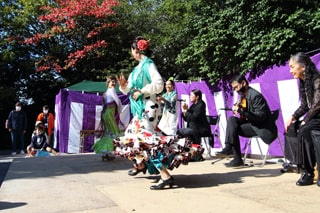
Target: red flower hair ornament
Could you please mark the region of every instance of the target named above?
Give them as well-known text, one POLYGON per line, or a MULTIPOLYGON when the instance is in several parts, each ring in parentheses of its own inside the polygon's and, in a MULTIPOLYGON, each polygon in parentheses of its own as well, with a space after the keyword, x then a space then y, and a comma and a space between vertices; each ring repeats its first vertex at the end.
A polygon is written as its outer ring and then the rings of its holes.
POLYGON ((149 41, 142 39, 137 42, 137 46, 140 51, 143 51, 147 49, 148 47, 149 41))

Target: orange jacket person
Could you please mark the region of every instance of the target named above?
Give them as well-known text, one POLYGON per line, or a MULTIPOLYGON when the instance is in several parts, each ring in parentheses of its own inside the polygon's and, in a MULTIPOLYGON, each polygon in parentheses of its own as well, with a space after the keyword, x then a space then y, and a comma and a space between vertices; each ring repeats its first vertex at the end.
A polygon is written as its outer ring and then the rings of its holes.
POLYGON ((48 144, 51 145, 52 145, 52 139, 54 127, 54 116, 53 114, 49 112, 49 107, 48 105, 44 105, 43 108, 43 112, 39 114, 36 121, 40 121, 44 124, 46 133, 47 133, 48 137, 48 144))

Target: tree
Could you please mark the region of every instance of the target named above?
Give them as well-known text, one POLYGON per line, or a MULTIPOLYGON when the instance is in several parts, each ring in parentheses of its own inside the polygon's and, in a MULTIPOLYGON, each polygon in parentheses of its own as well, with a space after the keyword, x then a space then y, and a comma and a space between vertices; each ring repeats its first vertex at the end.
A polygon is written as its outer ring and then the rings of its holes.
MULTIPOLYGON (((0 53, 1 61, 0 59, 1 74, 0 78, 1 86, 0 90, 2 103, 7 103, 7 106, 13 106, 13 103, 19 100, 19 92, 26 89, 23 85, 27 82, 30 75, 34 73, 34 60, 39 54, 36 48, 23 45, 23 38, 31 36, 34 33, 42 29, 44 26, 37 22, 36 17, 40 14, 38 9, 40 5, 44 5, 47 1, 43 0, 9 0, 1 3, 0 12, 1 17, 0 24, 1 33, 0 34, 1 38, 0 43, 0 53)), ((23 97, 27 100, 29 97, 23 97)))
MULTIPOLYGON (((43 5, 48 1, 44 0, 9 0, 1 2, 0 7, 0 67, 1 71, 0 78, 0 120, 3 124, 9 113, 13 108, 15 102, 24 100, 26 105, 30 96, 26 94, 26 96, 20 96, 20 92, 27 90, 26 85, 25 85, 31 75, 34 74, 34 59, 37 55, 36 47, 28 47, 22 44, 22 37, 30 37, 35 32, 45 27, 35 19, 39 14, 39 5, 43 5)), ((52 91, 53 86, 58 84, 54 81, 41 85, 41 79, 34 84, 42 89, 42 93, 38 94, 36 98, 38 97, 46 100, 54 100, 54 94, 47 94, 52 91), (51 91, 46 88, 49 87, 51 91)), ((3 137, 3 142, 0 147, 6 147, 10 148, 10 138, 8 132, 1 128, 0 133, 3 137)), ((34 124, 32 113, 27 106, 30 125, 27 125, 32 128, 34 124)))
MULTIPOLYGON (((185 0, 157 0, 153 1, 145 0, 133 0, 129 1, 122 0, 120 5, 115 9, 116 13, 117 22, 122 29, 123 34, 128 35, 127 37, 123 36, 124 41, 130 42, 138 35, 142 35, 148 39, 150 39, 151 49, 153 51, 152 58, 155 62, 159 71, 164 79, 183 73, 186 65, 180 66, 175 61, 181 49, 185 47, 193 38, 188 36, 184 37, 182 33, 187 26, 190 17, 194 16, 192 8, 195 1, 185 0)), ((122 69, 129 73, 132 66, 130 63, 123 63, 124 67, 122 69)), ((129 47, 130 43, 126 45, 129 47)))
POLYGON ((263 74, 264 70, 274 64, 280 65, 287 61, 290 55, 298 51, 307 52, 319 48, 320 44, 319 33, 319 1, 304 1, 270 0, 252 1, 242 0, 238 1, 230 0, 224 1, 203 1, 195 7, 196 16, 190 18, 190 25, 183 35, 186 37, 194 37, 186 48, 183 48, 177 59, 177 64, 188 65, 188 73, 190 77, 205 76, 212 82, 216 82, 228 75, 235 73, 245 73, 250 72, 250 78, 254 78, 259 75, 263 74))
POLYGON ((112 8, 119 3, 114 0, 105 0, 101 1, 93 0, 73 0, 67 1, 61 0, 57 0, 50 5, 40 7, 46 14, 39 16, 39 21, 47 26, 45 31, 34 34, 32 37, 25 39, 24 43, 28 45, 40 45, 48 41, 53 44, 51 48, 46 48, 46 53, 41 55, 37 61, 36 66, 37 71, 52 70, 59 72, 64 71, 64 75, 70 77, 76 73, 80 78, 75 77, 69 78, 76 82, 82 78, 92 79, 92 72, 96 69, 101 69, 105 68, 105 64, 101 59, 105 54, 107 43, 105 36, 110 29, 117 25, 108 17, 114 14, 112 8))
POLYGON ((306 52, 319 48, 319 18, 318 1, 289 0, 290 4, 283 0, 262 0, 258 2, 249 0, 229 0, 223 1, 191 0, 100 0, 42 1, 38 3, 34 0, 11 0, 3 4, 2 11, 4 15, 5 28, 6 34, 1 34, 5 41, 1 54, 6 60, 10 59, 12 63, 5 62, 1 66, 8 70, 14 70, 20 74, 19 78, 24 80, 15 85, 26 89, 26 94, 32 92, 27 88, 38 88, 34 85, 26 85, 30 82, 35 85, 40 79, 45 78, 42 86, 51 81, 58 74, 67 80, 54 86, 68 85, 85 79, 92 80, 103 80, 107 74, 117 74, 121 71, 128 75, 136 62, 130 58, 129 48, 131 41, 138 35, 142 35, 151 40, 151 47, 153 51, 153 56, 158 68, 164 79, 183 73, 188 79, 207 78, 214 83, 235 72, 245 73, 250 70, 251 78, 261 75, 265 69, 274 64, 282 64, 293 52, 302 51, 306 52), (35 69, 47 74, 31 74, 35 69), (18 64, 17 55, 21 55, 22 62, 18 64))
POLYGON ((181 49, 185 48, 188 44, 192 41, 193 37, 183 35, 184 30, 188 25, 189 17, 193 17, 195 14, 193 10, 193 6, 198 1, 180 0, 163 0, 156 11, 152 17, 152 23, 157 19, 157 31, 152 31, 153 34, 149 35, 153 40, 157 42, 156 54, 161 73, 166 80, 170 77, 175 77, 181 80, 186 80, 186 76, 182 76, 186 69, 186 65, 182 64, 181 65, 176 63, 176 59, 181 49))

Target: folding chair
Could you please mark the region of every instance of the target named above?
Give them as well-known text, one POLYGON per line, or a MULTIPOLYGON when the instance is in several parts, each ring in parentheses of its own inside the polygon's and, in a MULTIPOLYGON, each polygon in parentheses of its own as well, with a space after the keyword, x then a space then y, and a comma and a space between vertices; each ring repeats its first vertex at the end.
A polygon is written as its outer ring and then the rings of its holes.
POLYGON ((207 119, 210 125, 215 126, 212 132, 211 131, 211 135, 205 137, 201 137, 201 139, 203 139, 209 156, 211 157, 215 157, 212 155, 211 154, 211 146, 213 149, 214 145, 214 138, 217 138, 219 142, 221 147, 222 147, 222 145, 220 139, 218 130, 220 118, 220 115, 217 115, 213 116, 207 115, 207 119))
MULTIPOLYGON (((244 157, 244 161, 243 159, 244 164, 246 164, 246 160, 248 153, 249 147, 251 147, 252 141, 256 141, 257 142, 260 153, 261 159, 262 159, 262 163, 261 166, 264 166, 266 162, 266 160, 270 150, 270 145, 269 143, 267 151, 264 155, 263 153, 259 142, 259 138, 262 142, 262 139, 258 136, 254 136, 249 139, 245 152, 244 157)), ((273 118, 275 122, 276 122, 279 116, 279 110, 273 110, 275 111, 271 111, 271 115, 273 118)), ((280 139, 278 135, 277 136, 277 140, 280 146, 283 156, 285 157, 284 153, 284 149, 280 139)))

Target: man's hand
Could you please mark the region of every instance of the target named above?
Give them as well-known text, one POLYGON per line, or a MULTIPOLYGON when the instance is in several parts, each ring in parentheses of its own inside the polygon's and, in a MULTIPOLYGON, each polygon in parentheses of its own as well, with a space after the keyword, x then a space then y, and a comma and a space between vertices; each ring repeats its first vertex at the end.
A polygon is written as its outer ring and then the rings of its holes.
POLYGON ((232 106, 232 110, 234 114, 234 115, 238 115, 239 114, 238 111, 240 107, 238 105, 234 105, 232 106))

